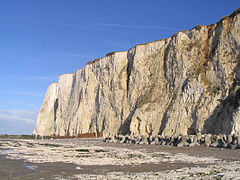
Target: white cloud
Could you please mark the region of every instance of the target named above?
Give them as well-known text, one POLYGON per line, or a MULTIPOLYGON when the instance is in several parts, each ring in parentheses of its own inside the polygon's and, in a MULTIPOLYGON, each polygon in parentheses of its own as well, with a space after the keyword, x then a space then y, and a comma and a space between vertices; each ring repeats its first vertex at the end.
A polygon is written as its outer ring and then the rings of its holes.
POLYGON ((94 26, 106 26, 120 28, 126 28, 143 29, 161 29, 165 30, 176 31, 177 29, 172 28, 164 26, 143 26, 127 25, 122 24, 108 23, 88 23, 90 24, 88 25, 84 25, 70 24, 66 23, 52 22, 44 21, 32 20, 28 20, 26 21, 37 23, 47 24, 54 25, 67 26, 71 27, 75 27, 87 29, 97 29, 94 26), (89 26, 90 25, 94 25, 92 26, 94 27, 89 26))
POLYGON ((0 79, 7 79, 22 80, 32 80, 36 81, 34 80, 48 81, 52 81, 58 78, 56 77, 58 76, 29 76, 25 75, 27 76, 22 75, 18 75, 14 76, 10 75, 6 75, 4 76, 0 76, 0 79))
POLYGON ((72 27, 76 27, 80 28, 89 29, 89 28, 90 27, 86 26, 79 25, 66 23, 56 22, 46 21, 38 20, 30 19, 26 19, 11 17, 0 17, 1 19, 5 19, 17 21, 21 21, 35 23, 43 24, 56 25, 65 26, 72 27))
POLYGON ((57 22, 44 21, 31 19, 25 19, 5 17, 0 17, 1 19, 5 19, 19 21, 23 21, 27 22, 43 24, 54 25, 69 27, 74 27, 84 29, 89 29, 107 31, 111 31, 111 30, 104 28, 98 27, 101 26, 106 26, 116 28, 125 28, 142 29, 159 29, 171 31, 177 31, 177 29, 164 26, 153 26, 141 25, 143 26, 135 25, 128 25, 113 23, 85 23, 84 25, 74 24, 65 23, 57 22))
POLYGON ((164 30, 177 31, 177 29, 172 28, 164 26, 143 26, 127 25, 121 24, 105 23, 97 23, 98 25, 105 26, 120 28, 124 28, 137 29, 160 29, 164 30))
POLYGON ((28 124, 35 124, 36 122, 37 117, 38 113, 38 111, 36 110, 10 110, 0 109, 0 121, 12 121, 13 123, 16 122, 22 121, 28 124))
POLYGON ((32 96, 36 96, 43 97, 44 95, 44 94, 32 92, 24 91, 0 91, 0 94, 12 94, 23 95, 32 96))

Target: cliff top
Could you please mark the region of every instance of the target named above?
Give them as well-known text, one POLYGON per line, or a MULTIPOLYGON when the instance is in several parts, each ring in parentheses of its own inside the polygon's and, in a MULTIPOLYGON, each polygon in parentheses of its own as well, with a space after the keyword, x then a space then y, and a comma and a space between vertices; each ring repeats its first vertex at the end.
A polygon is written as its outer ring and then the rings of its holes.
MULTIPOLYGON (((182 31, 180 30, 172 35, 172 36, 169 37, 164 39, 160 39, 144 43, 141 43, 134 46, 129 49, 130 50, 125 51, 121 51, 111 52, 107 53, 104 57, 98 58, 93 59, 95 60, 91 60, 86 63, 86 65, 90 65, 95 63, 101 60, 102 60, 107 57, 115 55, 117 53, 122 53, 126 52, 125 53, 134 48, 136 48, 140 46, 143 46, 148 45, 152 43, 155 43, 160 41, 164 41, 170 38, 176 37, 180 32, 185 32, 190 31, 194 29, 200 29, 202 27, 207 26, 211 26, 215 24, 221 23, 222 21, 227 19, 230 18, 232 19, 234 17, 240 13, 240 7, 238 7, 234 12, 221 18, 219 22, 208 25, 199 25, 199 24, 195 26, 191 29, 190 30, 186 30, 182 31)), ((62 74, 60 75, 65 75, 63 74, 62 74)))
POLYGON ((239 14, 240 12, 240 7, 238 7, 234 12, 221 18, 221 20, 222 20, 228 17, 232 17, 231 18, 239 14))
MULTIPOLYGON (((147 45, 153 43, 166 40, 167 39, 177 36, 179 33, 180 32, 183 32, 190 31, 197 28, 198 29, 202 27, 203 26, 210 26, 214 24, 206 25, 199 25, 199 24, 195 26, 192 29, 188 30, 180 31, 176 33, 173 34, 173 36, 163 39, 159 39, 154 41, 152 41, 145 43, 141 43, 136 45, 129 49, 129 50, 135 48, 139 46, 147 45)), ((239 14, 240 12, 240 7, 238 7, 234 12, 221 18, 219 22, 213 24, 222 23, 220 22, 228 18, 232 18, 239 14)), ((104 58, 104 57, 100 58, 97 58, 91 61, 87 62, 86 66, 87 65, 94 64, 94 63, 99 61, 104 58)), ((115 53, 122 52, 128 52, 126 51, 115 51, 117 52, 113 52, 107 53, 105 57, 109 56, 111 56, 115 54, 115 53)))

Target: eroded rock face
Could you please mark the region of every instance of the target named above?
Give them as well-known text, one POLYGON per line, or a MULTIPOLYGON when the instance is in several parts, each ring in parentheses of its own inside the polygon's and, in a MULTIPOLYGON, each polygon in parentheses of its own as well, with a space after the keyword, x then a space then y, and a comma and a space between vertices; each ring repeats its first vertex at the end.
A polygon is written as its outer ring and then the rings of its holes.
POLYGON ((37 134, 47 136, 53 135, 55 132, 55 127, 54 129, 55 124, 56 114, 56 110, 58 107, 58 85, 57 83, 53 83, 48 87, 43 104, 38 115, 38 118, 36 127, 33 133, 37 135, 37 134))
POLYGON ((50 85, 39 114, 36 128, 33 134, 42 135, 72 136, 85 133, 103 132, 103 136, 121 134, 149 135, 198 134, 240 134, 240 111, 239 107, 240 101, 240 9, 238 8, 234 13, 221 19, 218 23, 206 26, 197 26, 191 30, 180 32, 167 39, 138 45, 125 52, 115 52, 103 58, 90 62, 83 68, 72 74, 61 74, 58 82, 50 85))

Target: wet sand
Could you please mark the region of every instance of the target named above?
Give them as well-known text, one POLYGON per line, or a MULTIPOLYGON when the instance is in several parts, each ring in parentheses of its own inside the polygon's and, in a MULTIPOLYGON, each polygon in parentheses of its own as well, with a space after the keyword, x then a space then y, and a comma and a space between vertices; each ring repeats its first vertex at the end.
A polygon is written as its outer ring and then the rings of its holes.
MULTIPOLYGON (((232 171, 237 174, 230 173, 237 179, 240 174, 240 150, 200 147, 184 147, 180 148, 168 146, 150 145, 119 144, 107 143, 102 142, 100 139, 70 139, 48 140, 12 140, 0 139, 0 179, 105 179, 125 179, 131 177, 135 177, 139 179, 143 179, 166 178, 179 179, 186 176, 186 179, 191 179, 195 174, 204 176, 202 177, 208 177, 196 171, 203 168, 203 171, 209 170, 210 174, 209 177, 216 176, 217 177, 222 177, 222 171, 213 171, 217 168, 220 169, 227 165, 231 168, 226 170, 227 172, 232 171), (75 163, 70 163, 57 158, 58 154, 62 159, 61 151, 65 150, 76 157, 75 155, 76 151, 70 153, 70 149, 74 149, 74 147, 78 154, 89 155, 95 147, 94 157, 95 155, 99 164, 92 164, 90 160, 88 165, 85 161, 89 158, 72 161, 75 163), (147 155, 152 155, 152 159, 143 159, 144 163, 141 163, 141 157, 131 157, 123 160, 124 166, 118 163, 119 157, 109 158, 109 165, 106 161, 102 166, 100 162, 102 157, 103 156, 116 153, 115 150, 121 150, 117 152, 127 151, 124 153, 132 152, 131 156, 137 154, 139 150, 147 155), (50 148, 49 149, 44 162, 39 162, 33 158, 36 155, 40 148, 39 144, 43 145, 47 145, 44 149, 50 148), (51 153, 57 153, 56 158, 50 161, 51 153), (106 151, 114 150, 106 154, 100 152, 106 149, 106 151), (201 161, 201 157, 207 159, 206 163, 201 161), (189 160, 188 159, 195 159, 199 158, 199 162, 189 160), (176 178, 170 173, 179 174, 176 178), (158 158, 164 158, 157 161, 153 161, 158 158), (211 157, 218 160, 211 161, 211 157), (13 147, 17 144, 21 144, 17 147, 13 147), (114 164, 110 161, 116 160, 114 164), (77 152, 80 151, 86 150, 86 152, 77 152), (132 163, 134 159, 137 163, 132 163), (96 156, 96 154, 100 154, 101 156, 96 156), (63 144, 63 148, 59 146, 63 144), (11 146, 13 150, 9 150, 11 146), (28 147, 25 145, 31 145, 32 145, 28 147), (32 157, 30 156, 32 152, 32 157), (223 162, 226 164, 221 164, 223 162), (169 173, 169 175, 164 175, 169 173)), ((227 173, 224 178, 227 179, 228 175, 227 173)))
POLYGON ((9 159, 4 156, 0 155, 0 179, 18 180, 22 180, 47 179, 55 179, 58 177, 69 179, 67 178, 72 176, 71 175, 76 173, 76 165, 72 164, 64 163, 47 163, 37 164, 29 162, 27 162, 23 160, 15 160, 9 159))
POLYGON ((139 172, 145 172, 150 171, 155 172, 167 170, 176 169, 188 166, 192 166, 190 164, 182 163, 178 163, 174 164, 170 163, 158 164, 145 164, 138 166, 85 166, 81 166, 81 169, 77 169, 77 165, 69 163, 45 163, 37 164, 29 162, 25 162, 24 160, 16 160, 8 159, 0 155, 0 179, 30 179, 28 180, 37 179, 56 179, 61 178, 72 179, 74 174, 91 174, 96 175, 100 174, 104 175, 110 172, 124 172, 128 173, 139 172), (28 166, 35 168, 33 169, 29 169, 28 166))

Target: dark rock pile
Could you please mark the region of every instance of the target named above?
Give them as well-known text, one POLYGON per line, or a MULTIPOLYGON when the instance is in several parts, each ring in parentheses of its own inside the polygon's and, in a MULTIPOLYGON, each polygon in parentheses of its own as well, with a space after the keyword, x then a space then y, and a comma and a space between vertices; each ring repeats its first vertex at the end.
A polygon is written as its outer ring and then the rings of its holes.
POLYGON ((219 135, 206 134, 202 135, 182 135, 164 136, 160 135, 154 136, 145 137, 147 136, 124 135, 120 135, 112 137, 105 137, 103 141, 105 142, 114 143, 123 143, 144 144, 165 145, 169 145, 179 147, 192 147, 197 146, 216 147, 223 148, 240 149, 240 137, 235 134, 231 135, 219 135))

